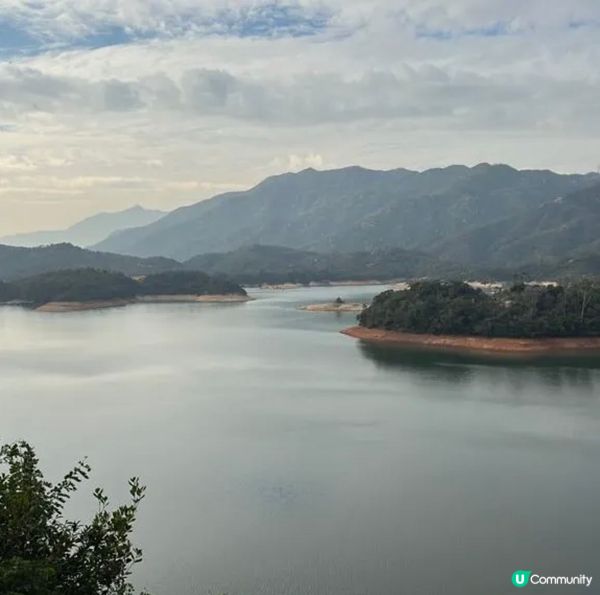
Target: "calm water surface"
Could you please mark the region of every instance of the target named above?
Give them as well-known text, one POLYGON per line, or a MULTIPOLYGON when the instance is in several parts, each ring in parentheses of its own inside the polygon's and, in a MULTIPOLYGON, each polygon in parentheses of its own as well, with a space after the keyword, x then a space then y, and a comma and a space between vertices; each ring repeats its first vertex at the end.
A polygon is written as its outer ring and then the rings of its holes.
POLYGON ((136 574, 136 583, 158 595, 225 593, 232 595, 498 594, 515 592, 509 581, 513 570, 523 568, 554 575, 595 574, 593 589, 549 587, 548 593, 597 592, 600 582, 600 362, 590 359, 548 362, 499 362, 364 346, 336 331, 353 323, 354 315, 299 312, 297 305, 342 297, 352 300, 374 295, 381 287, 255 291, 256 302, 238 305, 140 305, 105 311, 51 315, 10 308, 0 309, 0 440, 27 439, 37 447, 49 476, 56 480, 78 457, 87 455, 94 469, 93 480, 72 504, 71 514, 88 515, 93 485, 104 485, 117 503, 125 498, 127 477, 138 474, 148 486, 135 538, 145 550, 145 561, 136 574))

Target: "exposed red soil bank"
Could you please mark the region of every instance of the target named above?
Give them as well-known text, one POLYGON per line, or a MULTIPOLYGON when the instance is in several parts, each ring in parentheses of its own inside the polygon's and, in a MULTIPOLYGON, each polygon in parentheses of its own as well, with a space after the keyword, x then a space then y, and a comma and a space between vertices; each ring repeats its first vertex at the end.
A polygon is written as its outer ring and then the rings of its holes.
POLYGON ((421 334, 409 333, 379 329, 371 329, 358 326, 354 326, 341 331, 342 333, 355 338, 371 342, 457 349, 473 351, 482 351, 511 354, 518 353, 528 353, 532 354, 589 351, 596 351, 600 354, 600 337, 552 338, 529 339, 525 338, 493 338, 485 337, 421 334))

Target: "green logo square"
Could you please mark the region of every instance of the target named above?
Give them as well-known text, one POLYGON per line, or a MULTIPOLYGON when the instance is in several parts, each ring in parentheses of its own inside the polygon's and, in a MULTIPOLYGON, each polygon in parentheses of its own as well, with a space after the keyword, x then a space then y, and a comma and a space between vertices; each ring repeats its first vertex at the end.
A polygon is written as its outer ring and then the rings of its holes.
POLYGON ((516 570, 512 575, 512 583, 515 587, 520 588, 526 587, 529 582, 529 579, 532 572, 531 570, 516 570))

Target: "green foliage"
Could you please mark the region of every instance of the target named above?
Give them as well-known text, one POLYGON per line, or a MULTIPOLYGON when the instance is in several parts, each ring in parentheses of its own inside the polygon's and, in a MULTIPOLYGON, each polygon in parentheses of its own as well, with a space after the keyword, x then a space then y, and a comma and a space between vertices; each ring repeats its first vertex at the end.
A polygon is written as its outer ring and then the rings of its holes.
POLYGON ((3 446, 0 450, 0 547, 0 593, 7 595, 127 595, 135 592, 128 581, 133 565, 141 561, 142 551, 132 545, 130 538, 139 504, 144 496, 145 488, 140 485, 138 478, 132 478, 129 483, 131 503, 112 510, 108 508, 109 500, 101 489, 96 489, 93 494, 98 504, 98 510, 89 524, 65 520, 63 516, 64 506, 83 480, 89 479, 90 467, 82 460, 58 483, 54 485, 44 479, 34 450, 25 441, 3 446))
POLYGON ((429 282, 413 283, 408 291, 386 291, 375 297, 371 305, 359 315, 360 324, 366 327, 420 333, 506 337, 543 337, 600 336, 600 284, 589 281, 582 281, 565 286, 529 286, 522 283, 515 284, 510 288, 491 295, 460 282, 429 282))
POLYGON ((42 304, 52 301, 80 301, 103 300, 134 297, 138 286, 135 281, 120 273, 90 269, 76 269, 53 272, 14 282, 12 286, 19 299, 36 304, 42 304))
POLYGON ((171 271, 150 275, 140 281, 137 291, 138 295, 168 295, 183 294, 202 295, 235 294, 246 295, 245 290, 237 284, 223 277, 212 277, 202 272, 196 271, 171 271))
POLYGON ((17 299, 18 295, 15 289, 11 284, 0 281, 0 303, 4 302, 8 302, 17 299))
POLYGON ((75 269, 58 271, 7 283, 0 282, 0 303, 17 299, 35 306, 54 301, 77 302, 132 298, 138 295, 183 294, 205 295, 210 294, 246 294, 244 289, 230 280, 220 277, 209 276, 202 272, 190 271, 174 271, 150 275, 138 282, 120 273, 91 269, 75 269))
POLYGON ((466 273, 465 269, 423 253, 400 249, 381 249, 346 253, 332 252, 324 253, 286 248, 281 246, 251 245, 230 252, 199 255, 184 263, 185 268, 204 271, 209 274, 225 275, 242 283, 250 284, 273 283, 294 283, 307 284, 312 281, 317 282, 344 280, 361 280, 411 278, 429 275, 439 276, 443 275, 462 276, 466 273))

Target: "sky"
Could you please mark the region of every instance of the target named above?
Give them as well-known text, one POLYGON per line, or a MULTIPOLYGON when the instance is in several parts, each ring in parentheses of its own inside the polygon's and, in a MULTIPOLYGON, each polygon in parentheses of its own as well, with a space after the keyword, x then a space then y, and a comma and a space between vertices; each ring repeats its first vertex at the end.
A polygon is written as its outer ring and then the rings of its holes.
POLYGON ((267 176, 308 167, 324 169, 353 165, 382 169, 405 167, 419 170, 457 163, 504 162, 520 168, 547 168, 563 172, 595 171, 600 165, 600 2, 596 0, 355 0, 0 0, 0 234, 63 227, 95 212, 118 210, 136 204, 168 210, 227 191, 247 188, 267 176))

